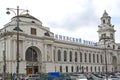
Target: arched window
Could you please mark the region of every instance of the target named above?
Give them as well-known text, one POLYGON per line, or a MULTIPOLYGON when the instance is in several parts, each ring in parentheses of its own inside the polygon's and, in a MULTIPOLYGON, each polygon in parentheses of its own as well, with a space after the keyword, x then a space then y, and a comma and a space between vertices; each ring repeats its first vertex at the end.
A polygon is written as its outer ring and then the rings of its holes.
POLYGON ((26 52, 26 61, 33 61, 33 62, 37 61, 37 56, 38 58, 37 53, 33 48, 29 47, 26 52))
POLYGON ((81 67, 82 72, 84 72, 84 66, 81 67))
POLYGON ((55 49, 53 55, 54 53, 54 62, 56 59, 55 49))
POLYGON ((102 72, 104 72, 104 67, 102 65, 102 72))
POLYGON ((115 49, 115 45, 113 45, 113 49, 115 49))
POLYGON ((68 72, 68 66, 66 66, 66 72, 68 72))
POLYGON ((99 65, 98 70, 100 73, 100 67, 99 65))
POLYGON ((113 34, 111 32, 110 37, 112 40, 113 38, 113 34))
POLYGON ((76 67, 76 72, 79 72, 79 66, 76 67))
POLYGON ((88 66, 86 66, 86 72, 88 72, 88 66))
POLYGON ((102 55, 100 55, 101 63, 103 63, 103 60, 102 55))
POLYGON ((61 52, 62 51, 58 50, 58 61, 61 61, 61 52))
POLYGON ((72 52, 71 50, 69 55, 70 59, 70 62, 72 62, 72 52))
POLYGON ((62 66, 60 66, 60 72, 62 72, 62 66))
POLYGON ((87 54, 85 52, 84 57, 86 63, 87 61, 87 54))
POLYGON ((95 67, 95 73, 96 71, 96 65, 95 67))
POLYGON ((110 19, 108 19, 108 24, 110 24, 110 19))
POLYGON ((72 65, 71 68, 71 72, 74 72, 74 69, 72 65))
POLYGON ((92 66, 90 68, 92 73, 92 66))
POLYGON ((105 24, 105 19, 103 19, 103 24, 105 24))
POLYGON ((80 62, 82 62, 82 53, 80 51, 80 62))
POLYGON ((89 52, 89 63, 91 63, 91 54, 89 52))
POLYGON ((99 55, 97 53, 97 63, 99 63, 99 55))
POLYGON ((67 61, 67 53, 68 52, 64 51, 64 61, 67 61))
POLYGON ((77 62, 77 52, 75 52, 75 62, 77 62))
POLYGON ((95 54, 93 54, 93 63, 95 63, 95 54))

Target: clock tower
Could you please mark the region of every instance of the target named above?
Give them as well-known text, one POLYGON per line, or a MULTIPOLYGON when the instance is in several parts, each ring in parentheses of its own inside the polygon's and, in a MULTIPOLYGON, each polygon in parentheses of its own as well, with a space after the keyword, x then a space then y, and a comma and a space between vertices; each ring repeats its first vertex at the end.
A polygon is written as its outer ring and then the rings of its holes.
POLYGON ((101 18, 101 23, 98 27, 98 31, 97 31, 99 35, 99 45, 110 44, 112 43, 113 45, 115 42, 115 31, 117 30, 114 30, 114 25, 111 24, 111 18, 106 11, 107 10, 105 10, 102 17, 101 18))

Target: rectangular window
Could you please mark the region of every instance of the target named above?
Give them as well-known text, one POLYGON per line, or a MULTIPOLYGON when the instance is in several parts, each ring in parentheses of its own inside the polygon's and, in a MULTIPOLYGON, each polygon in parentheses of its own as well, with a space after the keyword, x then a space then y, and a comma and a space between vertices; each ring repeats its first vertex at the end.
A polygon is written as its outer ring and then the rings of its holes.
POLYGON ((36 35, 36 29, 35 28, 31 28, 31 34, 36 35))

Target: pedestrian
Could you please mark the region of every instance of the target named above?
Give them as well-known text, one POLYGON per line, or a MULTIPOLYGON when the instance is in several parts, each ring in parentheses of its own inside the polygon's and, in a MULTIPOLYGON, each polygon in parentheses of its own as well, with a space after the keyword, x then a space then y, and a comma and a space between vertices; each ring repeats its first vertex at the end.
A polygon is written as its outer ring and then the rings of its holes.
POLYGON ((13 74, 13 80, 17 80, 17 75, 15 74, 13 74))

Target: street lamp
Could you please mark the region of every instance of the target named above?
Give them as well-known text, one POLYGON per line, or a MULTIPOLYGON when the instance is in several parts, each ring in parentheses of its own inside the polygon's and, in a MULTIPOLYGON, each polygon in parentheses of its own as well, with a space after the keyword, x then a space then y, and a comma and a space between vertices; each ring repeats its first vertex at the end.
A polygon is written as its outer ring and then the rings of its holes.
POLYGON ((5 80, 6 72, 6 39, 7 33, 5 28, 4 37, 4 45, 3 58, 4 62, 3 69, 3 73, 4 71, 3 76, 4 80, 5 80))
POLYGON ((17 18, 17 27, 16 27, 12 30, 16 30, 17 32, 17 53, 16 57, 17 63, 16 71, 17 77, 18 79, 19 69, 19 31, 23 31, 19 28, 19 15, 20 17, 19 11, 21 10, 22 12, 20 13, 27 12, 29 11, 24 9, 20 9, 19 10, 19 6, 18 5, 16 10, 16 8, 7 8, 7 10, 6 14, 10 14, 9 10, 10 11, 12 11, 15 15, 17 18), (17 15, 16 12, 15 11, 17 11, 17 15))

